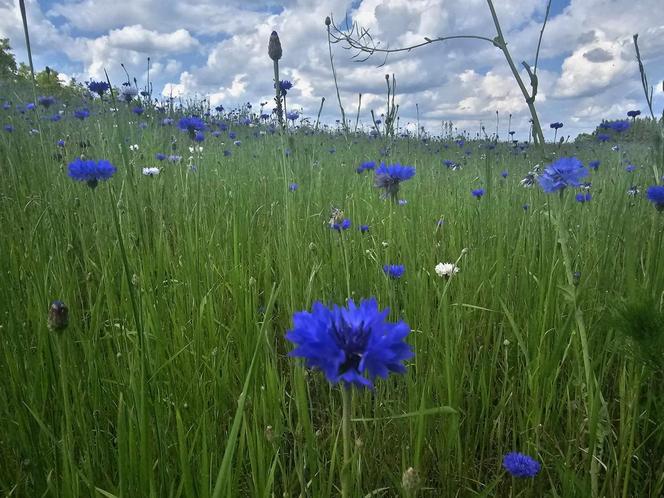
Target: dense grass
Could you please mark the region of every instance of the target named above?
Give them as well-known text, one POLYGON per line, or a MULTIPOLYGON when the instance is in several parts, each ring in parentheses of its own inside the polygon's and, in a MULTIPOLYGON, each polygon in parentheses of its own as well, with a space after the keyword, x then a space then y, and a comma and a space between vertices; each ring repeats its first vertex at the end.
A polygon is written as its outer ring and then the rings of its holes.
POLYGON ((258 134, 259 127, 233 126, 243 144, 209 135, 188 166, 188 134, 158 124, 163 116, 149 109, 140 119, 123 107, 117 113, 97 112, 83 122, 68 118, 56 123, 8 110, 1 117, 16 130, 0 134, 0 241, 2 281, 0 288, 0 492, 7 496, 211 496, 216 484, 219 496, 337 496, 342 461, 340 390, 286 355, 293 346, 284 340, 293 312, 309 308, 314 301, 343 303, 346 298, 375 297, 414 329, 408 339, 416 354, 405 375, 378 382, 374 392, 353 392, 353 437, 352 496, 410 496, 401 487, 402 472, 415 466, 423 482, 417 496, 660 496, 664 489, 664 404, 660 373, 627 338, 631 322, 617 318, 614 310, 639 308, 639 315, 661 316, 664 296, 663 218, 643 196, 628 197, 627 188, 655 184, 662 173, 649 144, 631 144, 614 153, 610 143, 514 152, 511 146, 470 142, 462 149, 452 141, 401 139, 391 141, 298 132, 258 134), (560 197, 518 184, 533 165, 565 154, 602 162, 591 176, 593 201, 579 205, 570 190, 560 197), (365 160, 380 160, 383 148, 390 147, 384 160, 417 166, 417 175, 402 186, 403 207, 383 200, 372 186, 372 174, 357 175, 354 168, 365 160), (80 154, 118 165, 116 177, 92 189, 67 177, 66 164, 80 154), (515 480, 501 469, 502 455, 519 450, 542 461, 543 470, 534 480, 515 480), (53 299, 62 299, 70 309, 70 325, 61 335, 46 329, 46 310, 53 299), (142 177, 141 167, 156 165, 155 152, 171 153, 172 136, 182 163, 162 163, 159 177, 142 177), (342 209, 354 226, 340 234, 327 226, 332 206, 342 209), (461 272, 447 282, 432 271, 436 263, 458 261, 461 272), (387 263, 405 264, 406 274, 399 281, 388 280, 381 269, 387 263), (458 172, 441 165, 444 158, 464 164, 458 172), (632 174, 624 171, 623 157, 639 167, 632 174), (477 201, 470 190, 481 187, 487 194, 477 201), (369 234, 359 233, 359 224, 369 224, 369 234))

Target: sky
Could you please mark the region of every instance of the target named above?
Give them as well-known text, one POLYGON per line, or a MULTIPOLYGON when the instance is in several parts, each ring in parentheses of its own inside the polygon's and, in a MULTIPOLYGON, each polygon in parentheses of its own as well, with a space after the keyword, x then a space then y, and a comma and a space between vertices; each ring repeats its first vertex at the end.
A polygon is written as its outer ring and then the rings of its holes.
MULTIPOLYGON (((177 96, 184 100, 209 98, 213 106, 223 104, 227 109, 245 103, 273 102, 273 67, 266 50, 271 31, 278 31, 283 49, 279 76, 295 84, 288 94, 287 106, 315 119, 322 97, 326 97, 321 119, 332 124, 340 115, 330 64, 324 17, 331 15, 340 25, 348 18, 369 31, 381 47, 397 48, 417 44, 429 38, 453 35, 476 35, 492 38, 497 34, 485 0, 181 0, 177 1, 155 0, 25 0, 36 71, 48 66, 79 81, 104 78, 105 69, 116 86, 126 79, 121 63, 143 88, 147 75, 147 57, 151 59, 150 75, 154 95, 177 96)), ((592 131, 601 120, 623 118, 628 110, 639 109, 646 115, 646 105, 631 37, 638 32, 641 54, 654 92, 655 112, 661 114, 664 104, 664 29, 663 0, 552 0, 551 11, 542 41, 538 67, 539 88, 535 103, 546 137, 554 135, 548 123, 564 122, 563 134, 571 136, 592 131)), ((354 123, 359 93, 363 93, 359 125, 369 127, 372 108, 378 116, 386 110, 386 74, 395 74, 401 126, 414 129, 419 108, 419 122, 433 135, 441 134, 443 121, 452 121, 458 129, 477 133, 481 125, 505 138, 511 113, 511 128, 519 139, 528 139, 529 109, 501 51, 485 40, 451 40, 384 57, 377 54, 359 63, 340 43, 332 47, 342 105, 354 123)), ((548 0, 493 0, 505 39, 529 89, 529 80, 520 62, 533 63, 548 0)), ((15 0, 0 0, 0 37, 8 37, 19 62, 27 60, 19 7, 15 0)))

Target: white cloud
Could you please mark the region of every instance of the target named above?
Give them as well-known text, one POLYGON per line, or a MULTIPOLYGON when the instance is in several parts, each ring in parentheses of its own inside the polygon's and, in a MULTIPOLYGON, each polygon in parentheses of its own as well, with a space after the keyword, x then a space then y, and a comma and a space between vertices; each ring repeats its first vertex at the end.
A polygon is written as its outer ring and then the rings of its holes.
MULTIPOLYGON (((339 117, 323 21, 331 12, 341 24, 347 11, 351 19, 370 29, 380 47, 397 47, 448 34, 477 34, 493 37, 496 33, 484 0, 453 2, 446 0, 363 0, 355 10, 351 0, 265 0, 250 2, 239 0, 206 0, 109 2, 105 0, 64 0, 43 11, 37 0, 27 0, 27 5, 36 64, 50 65, 81 80, 102 77, 105 68, 115 83, 125 78, 120 63, 141 83, 146 79, 147 56, 151 57, 155 94, 208 97, 228 107, 245 102, 273 101, 272 63, 267 56, 267 40, 272 29, 279 32, 285 54, 280 62, 281 78, 295 83, 288 96, 290 108, 302 108, 306 114, 316 116, 322 96, 326 98, 322 117, 330 123, 339 117)), ((652 14, 661 8, 661 0, 572 0, 562 12, 549 20, 541 46, 537 104, 542 124, 562 120, 571 134, 592 129, 600 119, 620 117, 629 108, 645 108, 631 37, 634 32, 640 33, 640 46, 659 107, 664 106, 664 97, 657 83, 664 77, 664 19, 652 14)), ((523 139, 527 132, 529 115, 525 103, 500 51, 482 40, 455 40, 392 55, 386 60, 378 54, 361 64, 351 60, 352 53, 334 44, 333 49, 342 101, 348 116, 356 116, 358 93, 362 93, 361 122, 369 123, 371 108, 378 113, 385 111, 385 74, 396 74, 401 123, 414 122, 417 103, 422 123, 438 131, 441 120, 450 120, 477 129, 479 122, 495 121, 495 112, 514 115, 512 121, 523 139)), ((547 0, 503 0, 494 3, 516 65, 525 60, 532 63, 547 0)), ((18 8, 11 2, 0 0, 0 35, 10 37, 20 59, 25 59, 18 8)))

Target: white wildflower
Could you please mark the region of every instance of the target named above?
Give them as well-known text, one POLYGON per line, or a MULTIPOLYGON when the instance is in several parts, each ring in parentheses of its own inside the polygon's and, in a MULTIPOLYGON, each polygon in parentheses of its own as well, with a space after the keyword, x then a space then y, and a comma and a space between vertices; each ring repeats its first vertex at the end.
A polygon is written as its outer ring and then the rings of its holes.
POLYGON ((143 175, 148 176, 155 176, 159 175, 160 171, 160 169, 156 167, 147 167, 142 170, 143 175))
POLYGON ((460 270, 455 264, 451 263, 440 263, 435 266, 435 271, 438 276, 442 278, 443 277, 449 278, 457 274, 460 270))

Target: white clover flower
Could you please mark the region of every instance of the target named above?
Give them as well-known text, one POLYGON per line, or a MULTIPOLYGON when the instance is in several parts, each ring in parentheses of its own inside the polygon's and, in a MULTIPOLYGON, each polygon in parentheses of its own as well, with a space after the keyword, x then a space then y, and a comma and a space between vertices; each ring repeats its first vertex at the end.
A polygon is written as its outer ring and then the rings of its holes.
POLYGON ((435 266, 435 271, 438 276, 442 278, 443 277, 449 278, 457 274, 460 270, 455 264, 451 263, 443 263, 441 262, 435 266))
POLYGON ((142 170, 143 175, 148 176, 155 176, 159 175, 160 171, 160 169, 156 167, 147 167, 142 170))

